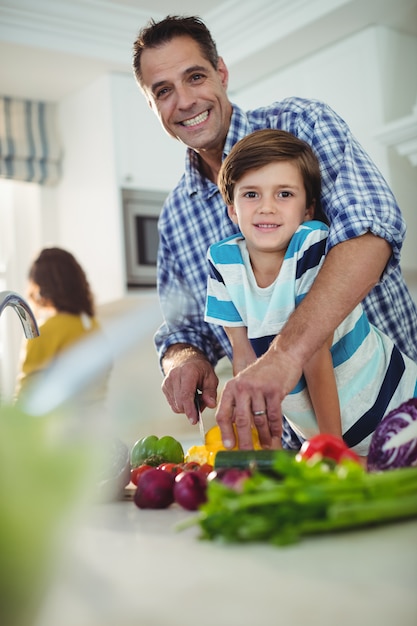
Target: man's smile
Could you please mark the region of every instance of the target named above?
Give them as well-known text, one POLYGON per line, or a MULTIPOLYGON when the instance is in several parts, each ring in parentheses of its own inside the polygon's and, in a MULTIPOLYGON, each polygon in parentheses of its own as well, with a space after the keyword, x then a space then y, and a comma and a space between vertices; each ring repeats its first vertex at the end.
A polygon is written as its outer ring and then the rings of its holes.
POLYGON ((203 122, 208 118, 209 114, 208 109, 192 118, 180 122, 181 125, 186 127, 190 127, 194 126, 203 122))

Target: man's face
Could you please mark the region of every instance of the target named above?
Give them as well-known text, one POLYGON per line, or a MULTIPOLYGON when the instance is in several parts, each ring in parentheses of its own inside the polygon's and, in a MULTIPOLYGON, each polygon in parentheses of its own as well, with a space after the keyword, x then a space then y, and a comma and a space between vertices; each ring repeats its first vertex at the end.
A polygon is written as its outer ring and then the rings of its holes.
POLYGON ((142 87, 151 107, 159 118, 167 133, 198 152, 206 150, 222 150, 228 130, 232 109, 226 93, 228 77, 227 69, 223 61, 219 59, 217 70, 204 58, 198 45, 191 37, 177 37, 160 47, 145 50, 141 56, 142 87))

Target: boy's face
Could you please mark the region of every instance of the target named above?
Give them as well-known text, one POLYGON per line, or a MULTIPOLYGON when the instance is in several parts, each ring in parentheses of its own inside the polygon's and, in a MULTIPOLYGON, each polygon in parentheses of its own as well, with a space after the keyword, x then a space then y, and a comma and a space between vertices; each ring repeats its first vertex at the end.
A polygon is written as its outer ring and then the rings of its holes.
POLYGON ((198 45, 191 37, 181 36, 173 39, 169 42, 157 47, 145 50, 141 56, 142 87, 151 107, 156 114, 167 133, 198 152, 206 150, 221 151, 228 131, 232 111, 232 107, 227 95, 228 72, 224 62, 220 59, 216 70, 203 55, 198 45))
POLYGON ((228 207, 229 215, 233 222, 237 224, 245 238, 249 253, 266 252, 275 252, 284 253, 292 236, 302 222, 313 218, 314 212, 314 204, 306 207, 306 194, 301 174, 298 168, 292 161, 271 163, 258 169, 250 170, 234 185, 234 204, 228 207))

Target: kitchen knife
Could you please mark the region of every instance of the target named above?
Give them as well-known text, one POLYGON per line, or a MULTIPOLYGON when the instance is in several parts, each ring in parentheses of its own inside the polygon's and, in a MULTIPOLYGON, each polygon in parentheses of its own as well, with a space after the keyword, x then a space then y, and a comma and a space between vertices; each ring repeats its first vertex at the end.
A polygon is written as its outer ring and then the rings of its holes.
POLYGON ((201 393, 198 389, 196 392, 194 401, 198 416, 198 421, 200 433, 203 445, 205 444, 205 430, 203 421, 200 401, 201 393))

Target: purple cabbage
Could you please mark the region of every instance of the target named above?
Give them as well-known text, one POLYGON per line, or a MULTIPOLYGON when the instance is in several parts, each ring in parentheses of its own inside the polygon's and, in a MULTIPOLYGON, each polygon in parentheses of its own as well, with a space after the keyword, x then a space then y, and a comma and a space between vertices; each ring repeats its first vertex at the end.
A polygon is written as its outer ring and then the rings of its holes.
POLYGON ((367 467, 368 471, 378 471, 406 467, 417 466, 417 398, 412 398, 399 406, 384 417, 375 430, 372 436, 368 454, 367 467))

